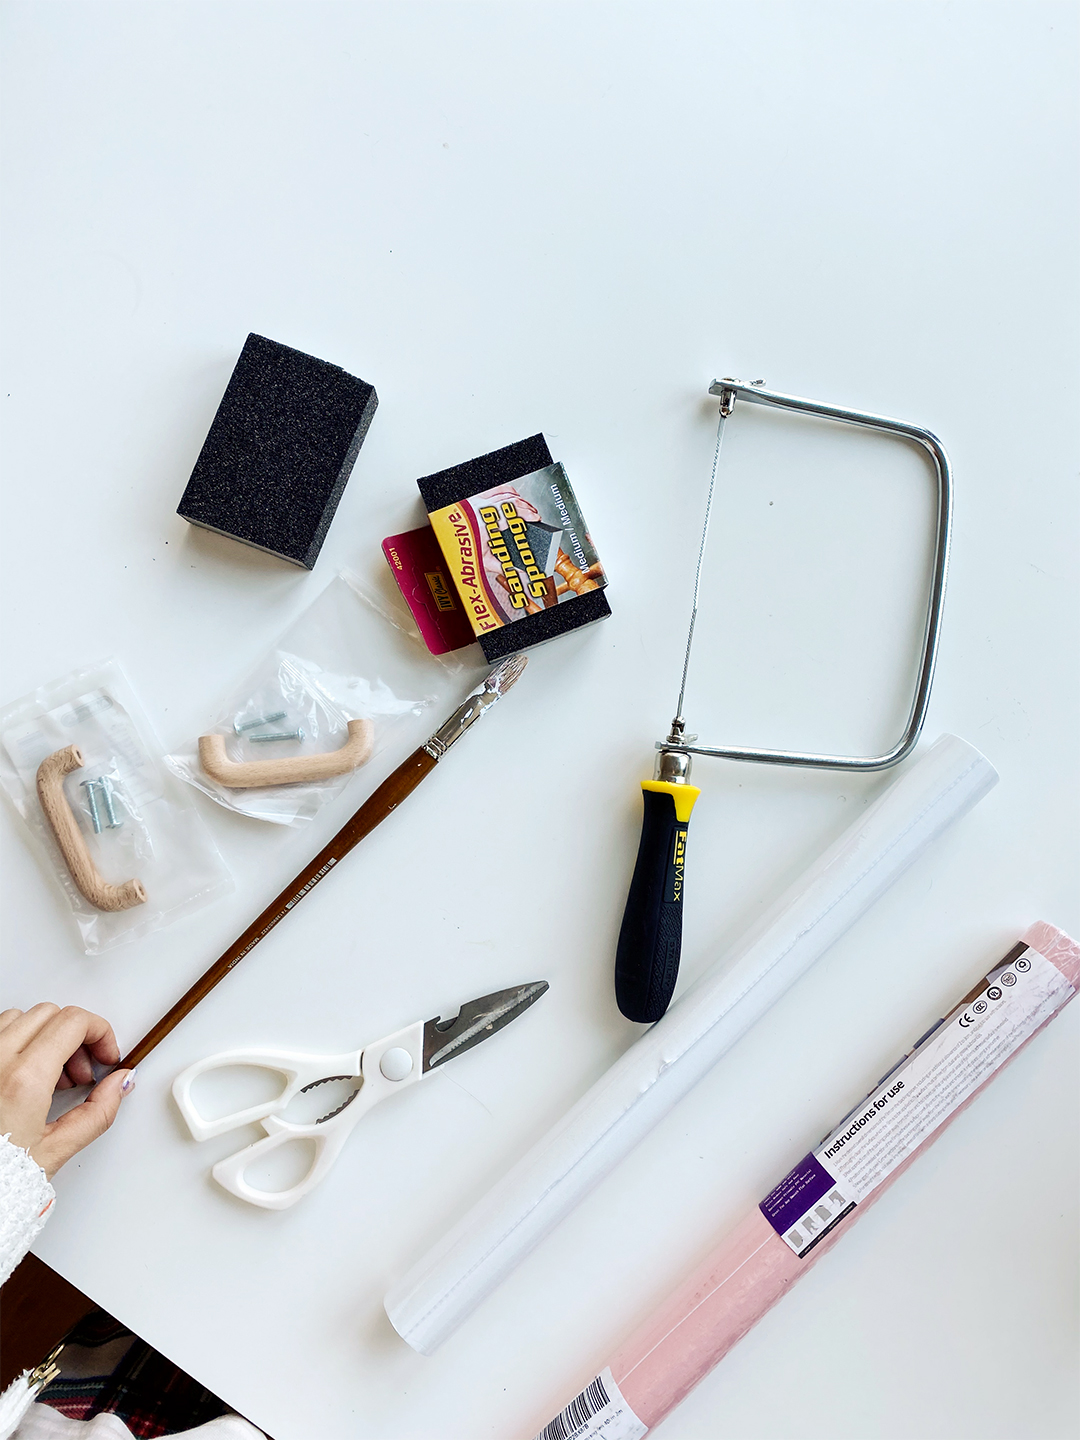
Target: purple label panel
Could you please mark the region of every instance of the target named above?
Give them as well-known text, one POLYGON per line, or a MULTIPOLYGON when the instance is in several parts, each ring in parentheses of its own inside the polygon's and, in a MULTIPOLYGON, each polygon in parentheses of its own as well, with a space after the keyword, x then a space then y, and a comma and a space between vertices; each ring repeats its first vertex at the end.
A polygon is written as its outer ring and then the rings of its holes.
POLYGON ((835 1186, 836 1180, 818 1161, 813 1154, 808 1154, 784 1178, 760 1204, 759 1209, 781 1237, 811 1206, 835 1186))

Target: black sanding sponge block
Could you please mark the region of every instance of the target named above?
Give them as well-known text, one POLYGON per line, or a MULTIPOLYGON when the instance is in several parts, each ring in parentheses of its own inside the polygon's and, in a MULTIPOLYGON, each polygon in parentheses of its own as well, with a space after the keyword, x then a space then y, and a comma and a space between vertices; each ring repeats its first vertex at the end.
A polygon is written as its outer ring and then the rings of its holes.
POLYGON ((378 402, 375 388, 334 365, 253 333, 247 338, 178 508, 178 514, 191 523, 221 533, 309 569, 314 566, 378 402))
MULTIPOLYGON (((466 500, 474 504, 485 497, 483 493, 536 478, 546 483, 557 471, 557 484, 550 486, 559 498, 559 519, 553 509, 540 517, 549 521, 548 529, 562 536, 576 533, 568 528, 574 516, 591 554, 586 556, 579 540, 575 554, 583 566, 591 559, 600 564, 563 467, 555 465, 543 434, 538 434, 454 467, 420 478, 417 483, 429 514, 435 515, 466 500)), ((607 584, 601 573, 600 580, 590 580, 588 588, 561 603, 545 604, 543 608, 492 630, 481 629, 470 613, 470 620, 480 647, 489 663, 611 615, 602 586, 607 584)), ((476 609, 468 603, 469 588, 456 578, 455 554, 443 545, 443 552, 469 613, 476 609)), ((540 498, 546 485, 526 492, 534 508, 545 504, 540 498)), ((560 549, 556 553, 582 581, 586 577, 560 549)), ((573 541, 567 539, 567 550, 574 550, 573 541)))

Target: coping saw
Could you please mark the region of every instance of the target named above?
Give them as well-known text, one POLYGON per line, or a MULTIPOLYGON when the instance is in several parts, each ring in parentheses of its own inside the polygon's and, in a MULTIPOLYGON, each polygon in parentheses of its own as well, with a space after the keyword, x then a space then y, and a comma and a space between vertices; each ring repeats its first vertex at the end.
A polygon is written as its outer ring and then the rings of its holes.
POLYGON ((951 522, 952 484, 949 461, 939 439, 927 429, 889 418, 803 399, 766 389, 762 380, 749 384, 730 378, 714 381, 707 392, 720 400, 716 446, 695 573, 690 621, 676 711, 667 739, 658 742, 654 779, 642 782, 644 812, 641 838, 616 951, 615 986, 619 1010, 631 1020, 650 1023, 662 1017, 669 1003, 677 980, 681 951, 687 833, 691 812, 700 790, 689 783, 693 754, 753 762, 846 771, 878 771, 898 763, 915 747, 926 715, 936 659, 948 564, 951 522), (683 709, 718 465, 725 425, 738 399, 889 434, 917 444, 929 454, 937 475, 936 538, 919 671, 904 733, 890 750, 877 756, 842 756, 737 747, 704 747, 692 743, 698 736, 686 735, 683 709))

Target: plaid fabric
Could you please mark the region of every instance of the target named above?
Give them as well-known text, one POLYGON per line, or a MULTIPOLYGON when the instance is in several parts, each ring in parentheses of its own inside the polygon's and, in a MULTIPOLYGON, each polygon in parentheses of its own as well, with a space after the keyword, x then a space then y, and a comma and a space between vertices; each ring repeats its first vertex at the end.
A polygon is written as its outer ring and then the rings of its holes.
POLYGON ((227 1405, 103 1311, 91 1311, 68 1335, 58 1361, 62 1373, 43 1390, 37 1399, 71 1418, 83 1422, 103 1413, 115 1413, 140 1440, 177 1434, 233 1411, 227 1405))

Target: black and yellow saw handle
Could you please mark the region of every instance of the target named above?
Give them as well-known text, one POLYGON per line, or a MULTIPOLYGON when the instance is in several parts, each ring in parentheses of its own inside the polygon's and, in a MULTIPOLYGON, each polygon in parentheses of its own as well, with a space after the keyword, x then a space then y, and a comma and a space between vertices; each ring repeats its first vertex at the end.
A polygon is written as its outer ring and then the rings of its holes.
POLYGON ((653 780, 642 782, 644 812, 641 838, 618 943, 615 970, 615 991, 620 1012, 633 1021, 652 1023, 664 1015, 675 987, 681 952, 686 843, 690 816, 700 789, 684 782, 653 780))

